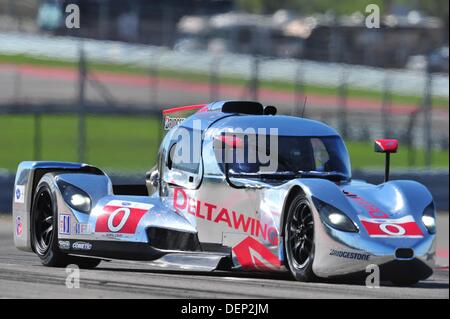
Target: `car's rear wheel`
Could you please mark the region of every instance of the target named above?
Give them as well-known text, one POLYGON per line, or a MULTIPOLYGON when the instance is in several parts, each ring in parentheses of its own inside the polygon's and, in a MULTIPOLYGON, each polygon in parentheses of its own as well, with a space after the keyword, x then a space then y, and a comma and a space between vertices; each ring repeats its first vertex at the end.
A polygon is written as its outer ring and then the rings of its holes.
POLYGON ((308 200, 303 194, 299 193, 294 198, 289 205, 285 225, 284 235, 285 253, 288 267, 294 278, 300 281, 312 281, 316 279, 312 267, 314 259, 315 244, 314 243, 314 220, 311 205, 308 200))
POLYGON ((33 204, 31 214, 31 241, 34 250, 40 259, 43 265, 51 267, 64 267, 70 264, 75 264, 82 268, 94 268, 102 261, 98 259, 70 256, 60 251, 58 246, 57 215, 56 201, 50 187, 47 182, 40 182, 33 200, 33 204))

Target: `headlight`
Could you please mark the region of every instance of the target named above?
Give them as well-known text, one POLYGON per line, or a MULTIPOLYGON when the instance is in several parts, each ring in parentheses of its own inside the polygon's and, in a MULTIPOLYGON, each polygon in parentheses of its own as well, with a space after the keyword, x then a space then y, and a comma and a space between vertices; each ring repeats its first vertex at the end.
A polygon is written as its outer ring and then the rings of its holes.
POLYGON ((91 200, 87 193, 80 189, 70 184, 60 180, 57 182, 63 197, 66 202, 74 209, 82 212, 89 213, 91 208, 91 200))
POLYGON ((436 223, 435 212, 435 208, 433 203, 430 203, 425 209, 422 216, 422 221, 425 226, 430 234, 435 234, 436 232, 436 223))
POLYGON ((314 203, 319 212, 321 216, 323 221, 329 226, 338 230, 349 232, 358 232, 359 230, 355 224, 347 215, 336 208, 317 199, 318 198, 313 198, 314 203))

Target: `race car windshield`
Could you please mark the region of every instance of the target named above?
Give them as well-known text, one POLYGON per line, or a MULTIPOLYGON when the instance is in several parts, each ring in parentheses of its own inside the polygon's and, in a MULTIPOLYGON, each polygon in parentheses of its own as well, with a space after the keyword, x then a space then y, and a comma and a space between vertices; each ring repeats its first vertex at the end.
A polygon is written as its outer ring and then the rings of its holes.
POLYGON ((216 156, 223 172, 227 166, 228 172, 231 176, 239 176, 251 178, 275 178, 280 179, 296 177, 325 178, 332 180, 349 180, 351 176, 350 162, 346 148, 341 138, 337 136, 311 137, 285 136, 278 136, 276 139, 278 147, 274 148, 270 146, 270 137, 266 138, 265 148, 261 149, 260 143, 258 143, 258 136, 238 135, 236 134, 233 141, 233 148, 222 153, 216 152, 216 156), (275 150, 278 156, 272 154, 269 158, 275 159, 276 163, 267 161, 268 155, 275 150), (232 160, 226 160, 227 153, 233 152, 232 160), (239 151, 243 154, 240 158, 236 155, 239 151), (222 154, 222 161, 220 161, 220 154, 222 154))

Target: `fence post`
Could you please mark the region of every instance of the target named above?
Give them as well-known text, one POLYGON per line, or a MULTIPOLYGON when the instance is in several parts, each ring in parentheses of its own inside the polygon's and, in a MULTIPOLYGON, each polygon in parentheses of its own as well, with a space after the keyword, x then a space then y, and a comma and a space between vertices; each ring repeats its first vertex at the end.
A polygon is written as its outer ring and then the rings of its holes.
POLYGON ((304 102, 305 104, 304 98, 305 94, 304 81, 302 69, 301 62, 300 62, 297 67, 295 77, 294 87, 295 93, 295 98, 294 105, 296 106, 296 110, 297 116, 303 116, 304 110, 303 112, 304 102))
POLYGON ((391 128, 390 122, 391 112, 391 104, 392 100, 391 91, 390 89, 391 83, 389 75, 389 71, 385 71, 385 75, 383 85, 382 103, 381 110, 382 114, 383 128, 384 136, 385 138, 390 137, 391 137, 391 128))
POLYGON ((151 59, 150 67, 149 71, 150 75, 151 97, 150 96, 151 102, 150 101, 152 110, 153 109, 157 109, 158 101, 158 95, 159 75, 158 60, 159 56, 157 51, 156 51, 152 54, 151 59))
POLYGON ((210 73, 209 80, 210 102, 216 101, 218 99, 219 95, 219 76, 220 60, 219 56, 215 55, 212 59, 210 63, 210 73))
POLYGON ((22 73, 20 69, 19 70, 20 66, 16 64, 14 70, 15 70, 14 75, 14 99, 16 103, 19 103, 21 99, 22 83, 22 73))
POLYGON ((254 101, 258 101, 259 97, 259 69, 260 59, 258 56, 254 56, 252 62, 252 73, 250 83, 250 90, 251 96, 254 101))
POLYGON ((411 167, 415 166, 416 162, 416 155, 415 146, 413 142, 414 139, 413 134, 413 128, 414 128, 417 117, 417 116, 420 112, 420 108, 418 108, 412 112, 410 114, 407 128, 406 135, 408 150, 408 166, 411 167))
POLYGON ((432 75, 430 61, 428 61, 426 76, 425 90, 424 95, 422 109, 423 107, 424 119, 424 161, 425 167, 430 168, 432 161, 432 137, 431 133, 432 123, 432 75))
POLYGON ((79 79, 78 96, 79 112, 78 131, 79 135, 78 139, 78 158, 79 162, 84 162, 86 158, 85 154, 86 148, 86 121, 85 98, 85 93, 86 75, 87 71, 86 66, 85 55, 83 46, 83 42, 80 42, 79 49, 79 79))
POLYGON ((157 123, 156 122, 157 136, 156 154, 158 151, 158 149, 162 142, 164 137, 165 132, 164 131, 164 117, 161 111, 159 114, 160 115, 151 115, 151 120, 154 120, 156 117, 157 123))
POLYGON ((42 151, 41 152, 42 145, 41 140, 42 142, 42 134, 41 127, 42 129, 41 120, 41 115, 39 111, 34 114, 34 160, 37 161, 41 159, 42 151))
POLYGON ((347 88, 348 90, 347 83, 348 78, 347 80, 348 75, 347 72, 344 66, 344 69, 342 70, 340 82, 338 89, 338 105, 340 106, 338 110, 339 128, 343 138, 347 138, 348 136, 347 113, 347 88))

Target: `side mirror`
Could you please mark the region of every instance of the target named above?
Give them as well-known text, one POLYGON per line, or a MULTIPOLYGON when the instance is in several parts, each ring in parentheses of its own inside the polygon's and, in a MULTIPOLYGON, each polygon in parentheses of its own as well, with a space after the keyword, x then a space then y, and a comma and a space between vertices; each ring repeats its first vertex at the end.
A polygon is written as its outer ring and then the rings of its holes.
POLYGON ((376 140, 375 141, 374 148, 375 152, 380 153, 384 153, 386 154, 385 159, 385 177, 384 181, 386 182, 389 180, 390 162, 390 154, 392 153, 396 153, 398 148, 398 140, 394 139, 378 139, 376 140))
POLYGON ((398 140, 394 139, 377 139, 374 144, 375 148, 375 152, 382 153, 396 153, 398 148, 398 140))
POLYGON ((155 169, 146 173, 146 184, 148 191, 149 195, 153 194, 156 190, 157 191, 159 184, 159 171, 155 169))

